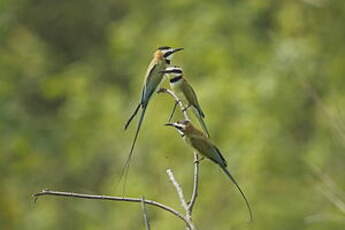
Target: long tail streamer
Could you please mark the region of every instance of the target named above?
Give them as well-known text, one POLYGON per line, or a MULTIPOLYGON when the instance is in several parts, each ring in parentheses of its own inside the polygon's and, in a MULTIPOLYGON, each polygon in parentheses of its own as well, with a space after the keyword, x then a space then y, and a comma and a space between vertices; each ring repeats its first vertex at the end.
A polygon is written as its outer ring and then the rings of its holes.
POLYGON ((221 167, 224 172, 230 179, 235 185, 241 194, 244 199, 249 212, 250 218, 250 222, 254 221, 253 220, 253 216, 251 208, 249 203, 244 193, 234 178, 230 173, 225 167, 221 166, 221 167))
MULTIPOLYGON (((144 106, 141 112, 140 118, 138 122, 136 133, 133 140, 129 155, 128 156, 124 166, 121 172, 119 183, 121 182, 122 178, 124 178, 123 191, 123 196, 125 192, 126 183, 127 181, 127 177, 130 165, 130 162, 133 155, 134 149, 139 133, 143 121, 147 106, 144 106)), ((139 105, 133 114, 134 114, 134 116, 132 115, 129 121, 130 122, 138 111, 139 107, 140 109, 140 103, 139 105)))

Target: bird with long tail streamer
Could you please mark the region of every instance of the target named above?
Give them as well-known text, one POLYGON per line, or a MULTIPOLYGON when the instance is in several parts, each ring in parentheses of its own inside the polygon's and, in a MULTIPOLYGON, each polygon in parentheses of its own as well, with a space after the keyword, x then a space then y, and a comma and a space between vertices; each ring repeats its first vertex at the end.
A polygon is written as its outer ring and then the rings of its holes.
POLYGON ((124 167, 121 172, 120 181, 124 175, 125 181, 124 186, 125 188, 126 179, 130 163, 134 150, 136 143, 144 118, 146 110, 148 106, 150 100, 153 94, 162 81, 164 75, 161 71, 165 70, 167 66, 171 63, 171 59, 176 52, 183 50, 183 48, 173 48, 168 46, 159 47, 153 54, 153 58, 147 68, 143 86, 140 101, 132 114, 129 118, 125 125, 125 130, 126 130, 141 108, 141 112, 137 126, 135 135, 132 143, 131 148, 124 167))

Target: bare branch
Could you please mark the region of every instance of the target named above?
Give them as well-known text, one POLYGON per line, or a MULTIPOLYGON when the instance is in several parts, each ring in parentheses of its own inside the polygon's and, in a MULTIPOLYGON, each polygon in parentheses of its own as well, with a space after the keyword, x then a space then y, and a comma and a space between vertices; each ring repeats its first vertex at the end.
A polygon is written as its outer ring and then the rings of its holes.
POLYGON ((307 165, 309 165, 313 173, 320 179, 322 184, 317 187, 318 190, 334 205, 343 213, 341 214, 345 214, 345 202, 342 198, 341 195, 343 195, 343 191, 342 191, 338 188, 336 184, 327 174, 322 172, 320 168, 310 163, 307 165))
MULTIPOLYGON (((186 225, 187 229, 192 230, 196 230, 196 228, 192 222, 191 217, 192 210, 195 203, 198 195, 199 173, 199 163, 198 154, 194 152, 194 163, 193 186, 193 190, 190 202, 187 204, 183 194, 181 186, 177 182, 171 170, 167 170, 170 179, 176 189, 182 205, 186 212, 186 217, 174 209, 168 206, 153 200, 148 200, 143 198, 120 197, 116 196, 100 195, 86 194, 70 192, 54 191, 46 189, 32 195, 35 199, 35 202, 41 196, 58 196, 74 198, 85 199, 95 199, 116 201, 123 202, 141 203, 144 215, 146 230, 150 230, 150 226, 147 214, 145 205, 149 205, 157 207, 162 209, 174 215, 183 221, 186 225)), ((179 105, 185 119, 190 120, 186 109, 181 100, 176 96, 174 92, 168 89, 162 88, 157 91, 157 93, 166 93, 170 95, 174 98, 175 102, 174 111, 177 105, 179 105)))
POLYGON ((333 193, 330 189, 320 186, 318 188, 321 193, 334 205, 344 214, 345 214, 345 205, 344 201, 343 201, 333 193))
POLYGON ((190 217, 188 206, 185 200, 183 192, 181 187, 176 180, 171 169, 167 169, 167 173, 169 177, 170 180, 174 186, 176 190, 180 200, 180 202, 182 206, 185 210, 187 213, 188 216, 188 213, 190 217))
POLYGON ((145 201, 144 197, 142 197, 141 204, 141 205, 143 212, 145 226, 146 230, 151 230, 149 219, 148 215, 147 214, 146 206, 145 205, 145 201))
POLYGON ((36 199, 41 196, 58 196, 75 198, 86 199, 94 199, 107 200, 125 202, 129 202, 138 203, 143 202, 148 205, 154 206, 162 209, 174 215, 180 219, 187 225, 189 229, 194 230, 195 230, 195 228, 193 224, 184 216, 174 209, 168 206, 153 200, 144 200, 140 198, 122 197, 103 195, 99 195, 85 194, 69 192, 65 192, 46 190, 42 190, 41 192, 33 194, 33 197, 36 199))
POLYGON ((179 103, 176 101, 174 104, 173 110, 172 111, 169 117, 168 121, 169 123, 172 119, 176 110, 177 106, 179 103))
MULTIPOLYGON (((194 163, 193 184, 193 189, 190 201, 189 200, 188 205, 183 198, 185 204, 188 206, 184 207, 183 207, 186 211, 187 218, 191 218, 193 208, 195 204, 198 195, 199 177, 199 160, 198 153, 194 152, 194 163)), ((172 113, 169 117, 169 123, 171 119, 176 108, 176 105, 179 105, 181 112, 183 113, 184 119, 189 120, 190 120, 188 115, 187 110, 183 103, 177 96, 174 92, 168 89, 164 88, 160 88, 157 92, 158 93, 166 93, 173 97, 175 101, 175 105, 173 109, 172 113)), ((172 177, 170 177, 170 175, 168 171, 167 170, 170 179, 173 183, 175 187, 177 188, 174 183, 174 181, 175 181, 178 186, 180 187, 177 183, 175 179, 173 182, 172 178, 174 179, 172 172, 171 173, 172 177)), ((180 200, 182 199, 180 195, 179 194, 180 200)), ((180 202, 183 204, 181 205, 185 205, 182 202, 182 201, 180 202)))
POLYGON ((344 222, 345 224, 345 220, 342 215, 341 217, 333 215, 334 214, 324 213, 320 213, 318 214, 310 215, 305 217, 304 220, 306 224, 314 224, 319 222, 323 222, 327 221, 328 222, 332 221, 337 222, 344 222))
POLYGON ((182 206, 185 209, 186 213, 186 218, 189 222, 190 226, 192 226, 191 230, 194 230, 195 228, 191 220, 191 214, 188 206, 184 197, 184 195, 181 187, 176 180, 171 169, 167 169, 167 173, 170 180, 174 186, 176 190, 182 206))
MULTIPOLYGON (((161 88, 156 92, 159 93, 166 93, 170 95, 174 98, 175 102, 180 106, 181 110, 183 113, 184 117, 186 120, 190 120, 188 115, 186 107, 184 106, 182 102, 173 91, 170 90, 165 88, 161 88)), ((170 118, 172 116, 171 114, 170 118)))
POLYGON ((200 160, 199 162, 199 157, 198 153, 194 152, 194 166, 193 183, 193 190, 192 194, 191 199, 189 202, 188 207, 190 214, 192 214, 193 208, 196 201, 198 195, 199 177, 199 166, 200 160))

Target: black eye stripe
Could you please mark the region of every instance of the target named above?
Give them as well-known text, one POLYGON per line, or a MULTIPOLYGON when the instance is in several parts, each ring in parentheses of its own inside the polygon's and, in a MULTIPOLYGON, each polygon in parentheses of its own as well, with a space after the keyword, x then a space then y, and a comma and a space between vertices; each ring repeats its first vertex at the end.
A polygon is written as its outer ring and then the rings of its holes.
POLYGON ((166 58, 175 52, 171 51, 167 51, 169 52, 166 52, 163 56, 166 58))
POLYGON ((175 69, 171 70, 171 73, 181 73, 183 72, 179 69, 175 69))
POLYGON ((170 82, 173 83, 178 81, 183 78, 181 77, 183 76, 180 76, 170 79, 170 82))

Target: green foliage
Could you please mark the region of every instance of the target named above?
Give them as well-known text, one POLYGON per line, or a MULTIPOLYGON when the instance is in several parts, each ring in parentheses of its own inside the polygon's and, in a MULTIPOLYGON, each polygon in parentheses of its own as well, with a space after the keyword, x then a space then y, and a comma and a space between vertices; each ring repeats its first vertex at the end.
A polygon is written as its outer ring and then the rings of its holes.
MULTIPOLYGON (((345 58, 344 1, 306 0, 198 1, 194 0, 156 1, 150 0, 84 1, 1 0, 0 5, 0 163, 1 182, 0 197, 0 229, 144 229, 140 205, 93 201, 44 198, 34 205, 30 195, 44 188, 68 191, 109 194, 121 194, 116 185, 134 134, 134 124, 127 133, 123 131, 123 125, 138 101, 145 71, 153 52, 158 46, 167 45, 186 48, 174 58, 176 64, 183 66, 187 77, 198 94, 211 135, 228 160, 230 168, 252 203, 255 229, 344 229, 344 215, 317 188, 321 181, 314 176, 309 164, 318 166, 336 182, 340 189, 345 190, 344 164, 345 160, 345 97, 344 90, 345 58)), ((127 194, 166 202, 179 207, 176 195, 165 174, 165 168, 173 168, 187 195, 191 190, 192 154, 173 129, 163 127, 172 106, 172 101, 167 95, 155 96, 150 104, 137 145, 127 184, 127 194)), ((195 209, 194 222, 202 229, 246 229, 247 211, 239 194, 217 167, 206 161, 201 164, 200 196, 195 209)), ((149 208, 152 229, 184 229, 180 221, 157 209, 149 208)))

